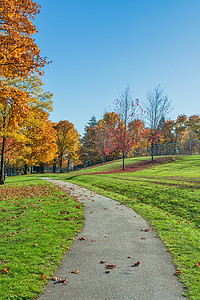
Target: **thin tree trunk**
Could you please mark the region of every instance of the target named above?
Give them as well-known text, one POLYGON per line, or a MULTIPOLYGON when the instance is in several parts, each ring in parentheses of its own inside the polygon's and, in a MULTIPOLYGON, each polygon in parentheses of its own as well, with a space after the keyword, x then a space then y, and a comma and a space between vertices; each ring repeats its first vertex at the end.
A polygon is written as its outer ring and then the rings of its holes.
POLYGON ((125 170, 125 151, 124 150, 122 151, 123 157, 123 166, 122 170, 125 170))
POLYGON ((69 172, 70 160, 68 158, 67 167, 67 172, 69 172))
POLYGON ((62 157, 61 155, 59 159, 60 173, 63 173, 62 162, 62 157))
POLYGON ((25 164, 24 169, 24 175, 28 174, 28 166, 29 165, 25 164))
POLYGON ((1 158, 1 165, 0 180, 0 185, 6 184, 5 183, 5 164, 4 157, 5 151, 6 139, 7 138, 3 137, 2 147, 1 158))
POLYGON ((104 162, 104 156, 102 152, 102 166, 104 162))
POLYGON ((154 143, 152 143, 151 146, 151 150, 152 162, 154 158, 154 143))
POLYGON ((56 173, 56 165, 57 164, 53 163, 53 173, 56 173))

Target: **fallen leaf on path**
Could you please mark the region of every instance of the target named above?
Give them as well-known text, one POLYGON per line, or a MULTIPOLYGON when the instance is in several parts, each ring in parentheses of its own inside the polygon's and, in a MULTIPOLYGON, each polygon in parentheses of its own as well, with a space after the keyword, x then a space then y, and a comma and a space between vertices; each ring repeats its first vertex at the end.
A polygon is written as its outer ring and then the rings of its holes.
POLYGON ((141 237, 141 239, 148 239, 145 237, 141 237))
POLYGON ((165 251, 167 252, 172 252, 172 251, 168 249, 168 250, 165 251))
POLYGON ((103 264, 107 262, 107 260, 104 260, 100 261, 101 264, 103 264))
POLYGON ((126 257, 129 258, 133 258, 130 256, 126 257))
POLYGON ((81 238, 78 239, 80 240, 86 240, 86 238, 85 237, 81 237, 81 238))
POLYGON ((137 267, 140 265, 140 261, 137 262, 132 266, 137 267))
POLYGON ((105 274, 109 274, 111 272, 109 271, 105 271, 105 274))
POLYGON ((175 275, 182 274, 182 271, 181 270, 177 270, 174 274, 175 275))
POLYGON ((105 238, 108 238, 109 236, 104 235, 105 238))
POLYGON ((52 277, 51 280, 56 281, 60 280, 59 279, 59 277, 52 277))
POLYGON ((97 240, 93 240, 90 242, 97 242, 97 240))
POLYGON ((151 230, 149 229, 142 229, 141 231, 149 232, 151 230))
POLYGON ((78 268, 75 272, 73 269, 72 273, 78 274, 79 272, 78 268))
POLYGON ((116 268, 116 265, 110 264, 111 265, 106 265, 107 270, 108 269, 112 269, 116 268))

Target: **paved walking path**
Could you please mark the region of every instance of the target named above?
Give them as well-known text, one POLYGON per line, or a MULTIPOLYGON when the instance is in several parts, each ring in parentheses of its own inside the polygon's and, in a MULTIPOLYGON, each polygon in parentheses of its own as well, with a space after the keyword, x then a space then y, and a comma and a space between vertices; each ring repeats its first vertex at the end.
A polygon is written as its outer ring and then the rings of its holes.
POLYGON ((120 299, 124 300, 128 299, 145 300, 173 300, 186 299, 182 295, 183 289, 176 276, 174 276, 175 269, 170 256, 165 247, 150 226, 148 222, 130 208, 106 197, 102 196, 71 183, 57 180, 52 180, 44 178, 66 190, 72 196, 77 197, 80 201, 84 203, 84 209, 85 223, 83 229, 78 235, 73 243, 72 248, 67 253, 54 276, 62 278, 67 277, 69 283, 65 285, 61 283, 50 281, 46 288, 45 294, 39 297, 39 300, 70 300, 77 299, 92 300, 96 299, 103 300, 120 299), (106 264, 112 264, 117 266, 113 269, 106 269, 106 264), (79 274, 70 273, 78 268, 79 274), (138 267, 133 265, 140 260, 140 264, 138 267), (141 230, 143 229, 151 229, 147 232, 141 230), (86 238, 86 240, 78 240, 82 237, 86 238), (107 260, 105 264, 99 262, 107 260), (140 239, 145 236, 147 239, 140 239))

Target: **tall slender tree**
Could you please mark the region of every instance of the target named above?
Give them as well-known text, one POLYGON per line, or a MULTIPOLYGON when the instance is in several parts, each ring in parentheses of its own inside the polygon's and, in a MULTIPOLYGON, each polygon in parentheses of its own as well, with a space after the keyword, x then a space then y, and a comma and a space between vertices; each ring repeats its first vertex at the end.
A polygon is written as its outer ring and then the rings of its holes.
POLYGON ((150 134, 149 138, 151 145, 151 152, 152 160, 153 162, 154 154, 154 147, 157 142, 158 142, 159 138, 159 127, 163 119, 166 120, 171 110, 171 102, 168 97, 169 96, 165 94, 164 88, 163 90, 160 85, 159 85, 147 92, 146 97, 145 107, 146 113, 146 117, 147 123, 150 129, 150 134))

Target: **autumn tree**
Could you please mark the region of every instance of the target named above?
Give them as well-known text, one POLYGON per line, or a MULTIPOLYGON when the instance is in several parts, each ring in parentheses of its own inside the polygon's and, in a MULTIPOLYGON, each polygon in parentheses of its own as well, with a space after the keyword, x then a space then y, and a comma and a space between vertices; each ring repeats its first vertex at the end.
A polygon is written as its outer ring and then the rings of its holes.
POLYGON ((29 114, 29 110, 27 98, 29 98, 29 94, 14 87, 1 85, 0 82, 0 138, 2 139, 1 154, 1 163, 0 184, 5 184, 4 163, 4 158, 7 138, 15 137, 18 132, 18 125, 24 120, 22 119, 28 118, 29 114))
POLYGON ((118 145, 118 149, 120 149, 122 153, 123 164, 122 168, 124 171, 125 167, 125 156, 129 148, 132 147, 132 142, 130 133, 128 129, 128 124, 134 119, 139 117, 139 115, 142 111, 139 105, 139 103, 138 99, 134 100, 133 100, 130 92, 130 88, 128 85, 127 88, 121 93, 119 99, 114 100, 116 114, 119 114, 120 118, 120 122, 118 123, 118 127, 116 131, 116 137, 118 145))
POLYGON ((182 137, 185 132, 187 128, 188 120, 186 115, 185 114, 181 114, 180 116, 179 114, 175 122, 175 129, 176 139, 177 141, 181 141, 182 137))
POLYGON ((49 163, 53 160, 56 155, 57 151, 56 139, 57 137, 56 132, 51 121, 49 119, 49 114, 40 108, 33 108, 34 119, 30 123, 29 121, 27 125, 23 130, 23 134, 24 144, 22 148, 20 153, 21 159, 24 163, 25 169, 24 173, 27 174, 27 167, 42 164, 49 163))
POLYGON ((37 31, 36 27, 34 26, 32 22, 37 14, 40 12, 40 5, 36 3, 31 0, 1 0, 0 3, 0 54, 0 75, 7 78, 22 77, 26 77, 35 71, 42 75, 42 69, 47 62, 46 59, 41 57, 39 48, 36 44, 34 38, 32 37, 37 31))
POLYGON ((188 120, 187 125, 188 129, 192 130, 196 135, 199 140, 200 136, 200 116, 196 114, 197 115, 193 115, 188 118, 188 120))
MULTIPOLYGON (((5 79, 1 80, 2 86, 0 84, 0 136, 2 137, 1 160, 1 178, 0 183, 3 184, 4 182, 4 158, 6 143, 7 138, 11 138, 16 140, 25 142, 26 138, 24 133, 33 126, 38 118, 38 109, 41 109, 41 111, 47 111, 47 112, 52 110, 52 96, 54 95, 49 92, 44 92, 42 88, 43 84, 41 80, 38 76, 32 76, 25 79, 19 78, 17 77, 13 79, 5 79)), ((40 122, 42 119, 40 117, 40 122)))
MULTIPOLYGON (((132 142, 132 147, 129 149, 132 151, 138 149, 138 153, 140 148, 142 149, 146 147, 148 144, 148 139, 146 133, 146 129, 144 123, 141 119, 135 119, 128 124, 128 128, 131 142, 132 142)), ((143 154, 141 153, 140 153, 141 155, 143 154)))
POLYGON ((154 152, 154 147, 157 142, 158 142, 160 135, 160 130, 159 126, 163 118, 165 121, 166 119, 169 114, 171 110, 171 102, 168 97, 165 93, 164 88, 163 90, 159 84, 158 86, 147 92, 146 97, 145 107, 146 113, 146 118, 148 126, 149 126, 150 132, 149 140, 151 144, 151 152, 152 160, 153 162, 154 152))
MULTIPOLYGON (((42 69, 47 62, 46 59, 40 56, 40 49, 36 44, 32 36, 38 31, 32 22, 39 11, 40 6, 31 0, 1 0, 0 3, 0 60, 0 77, 4 79, 19 77, 27 78, 31 74, 35 72, 41 75, 43 74, 42 69)), ((27 118, 29 112, 28 101, 29 97, 28 93, 12 85, 5 85, 5 81, 3 79, 0 83, 0 120, 2 144, 1 159, 1 165, 0 184, 5 184, 4 173, 4 156, 7 138, 15 135, 19 124, 25 118, 27 118)))
POLYGON ((95 164, 100 162, 101 161, 101 157, 96 146, 96 142, 97 136, 96 127, 98 123, 95 116, 92 116, 85 128, 83 136, 81 140, 81 161, 87 166, 95 164))
POLYGON ((107 161, 107 156, 113 152, 116 148, 116 143, 115 132, 117 128, 118 124, 120 120, 120 116, 117 114, 113 112, 106 112, 103 117, 103 119, 99 120, 97 125, 96 128, 96 139, 95 141, 96 147, 101 157, 102 165, 104 161, 104 157, 105 157, 107 161))
POLYGON ((63 172, 63 164, 64 162, 67 166, 67 170, 69 170, 69 166, 71 162, 78 163, 79 161, 79 153, 80 141, 79 143, 80 136, 77 131, 74 127, 74 125, 68 121, 64 120, 65 121, 61 121, 54 126, 55 129, 57 134, 57 140, 56 140, 58 151, 57 151, 60 170, 60 172, 63 172))

